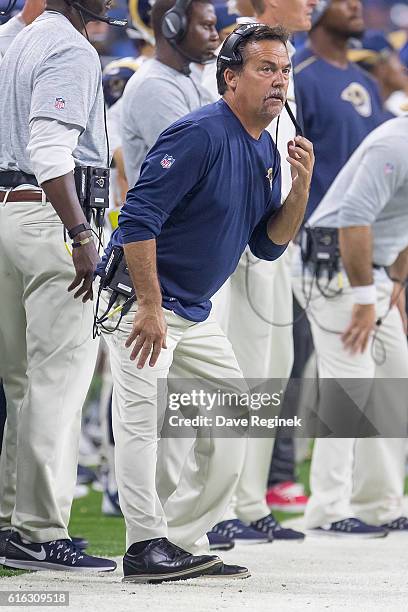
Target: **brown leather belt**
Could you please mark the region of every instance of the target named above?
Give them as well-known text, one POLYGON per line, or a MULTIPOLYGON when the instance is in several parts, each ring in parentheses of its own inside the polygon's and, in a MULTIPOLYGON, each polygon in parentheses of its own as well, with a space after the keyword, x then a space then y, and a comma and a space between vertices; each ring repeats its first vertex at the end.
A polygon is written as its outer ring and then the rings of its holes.
MULTIPOLYGON (((42 192, 38 191, 30 190, 14 190, 10 191, 6 199, 7 202, 29 202, 33 201, 38 202, 36 201, 42 202, 42 192)), ((2 201, 6 192, 7 191, 0 191, 0 201, 2 201)))

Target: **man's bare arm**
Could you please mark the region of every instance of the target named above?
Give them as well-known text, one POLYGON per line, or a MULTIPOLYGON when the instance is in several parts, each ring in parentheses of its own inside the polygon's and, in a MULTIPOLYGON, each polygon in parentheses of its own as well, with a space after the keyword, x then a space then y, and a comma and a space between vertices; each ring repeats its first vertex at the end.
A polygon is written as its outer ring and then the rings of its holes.
POLYGON ((69 230, 83 223, 87 223, 87 221, 78 199, 73 172, 70 172, 64 175, 43 182, 41 186, 63 223, 65 227, 69 230))
POLYGON ((156 243, 154 239, 144 241, 129 243, 124 246, 126 259, 138 302, 138 308, 134 321, 132 331, 126 342, 126 347, 130 347, 134 341, 135 343, 129 359, 135 360, 140 352, 137 368, 142 369, 150 355, 149 364, 152 368, 156 363, 162 348, 166 348, 166 334, 167 328, 162 306, 162 297, 157 273, 156 254, 156 243))
POLYGON ((406 310, 406 299, 405 286, 408 276, 408 247, 400 252, 396 260, 389 268, 389 275, 394 282, 394 286, 391 298, 391 306, 397 306, 401 316, 405 333, 407 335, 408 324, 406 310))
MULTIPOLYGON (((367 287, 367 292, 373 283, 372 252, 372 231, 370 226, 355 226, 339 229, 339 241, 341 257, 349 280, 352 287, 367 287)), ((375 325, 376 318, 375 299, 371 302, 371 296, 368 296, 370 302, 354 303, 352 310, 350 323, 342 335, 342 339, 345 349, 354 354, 359 352, 363 353, 367 348, 369 340, 375 325)))
POLYGON ((156 254, 156 241, 153 239, 126 244, 124 248, 126 259, 135 290, 139 306, 146 306, 161 307, 161 292, 157 273, 156 254))
MULTIPOLYGON (((81 224, 87 223, 86 218, 78 200, 73 173, 71 172, 64 175, 43 182, 41 186, 52 205, 66 228, 69 230, 81 224)), ((82 301, 86 301, 93 298, 92 288, 93 276, 99 257, 94 242, 92 241, 78 248, 73 249, 72 255, 76 274, 75 279, 68 288, 68 292, 80 286, 80 287, 73 297, 77 298, 83 295, 82 301)), ((83 239, 91 236, 91 231, 85 231, 76 235, 74 241, 78 242, 83 239)))
POLYGON ((391 265, 389 269, 390 277, 401 283, 405 283, 407 279, 408 275, 408 247, 400 252, 395 262, 391 265))
POLYGON ((345 268, 351 286, 373 285, 372 250, 372 233, 371 226, 354 226, 356 227, 339 228, 339 242, 341 258, 345 268))
POLYGON ((120 192, 120 202, 115 201, 115 206, 120 207, 126 199, 126 195, 129 187, 126 177, 124 164, 123 151, 122 147, 118 147, 113 153, 113 158, 117 172, 117 176, 120 192))

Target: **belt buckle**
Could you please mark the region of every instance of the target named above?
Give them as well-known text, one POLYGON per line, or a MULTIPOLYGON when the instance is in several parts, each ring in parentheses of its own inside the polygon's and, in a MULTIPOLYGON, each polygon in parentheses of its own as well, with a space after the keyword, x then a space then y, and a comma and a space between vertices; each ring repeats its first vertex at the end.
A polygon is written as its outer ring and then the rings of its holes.
POLYGON ((5 205, 7 203, 8 197, 10 193, 12 190, 12 188, 8 188, 3 191, 0 193, 4 193, 4 197, 2 203, 2 205, 5 205))

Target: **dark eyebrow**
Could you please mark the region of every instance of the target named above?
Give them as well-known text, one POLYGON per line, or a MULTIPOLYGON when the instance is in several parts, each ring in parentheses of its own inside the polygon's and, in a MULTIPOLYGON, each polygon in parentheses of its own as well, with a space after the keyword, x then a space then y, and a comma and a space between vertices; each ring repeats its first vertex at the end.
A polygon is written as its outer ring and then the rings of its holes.
MULTIPOLYGON (((275 69, 279 68, 278 67, 278 65, 274 62, 273 62, 266 60, 261 60, 261 63, 266 64, 270 66, 275 69)), ((284 69, 290 69, 292 68, 292 64, 290 63, 289 63, 282 68, 284 69)))

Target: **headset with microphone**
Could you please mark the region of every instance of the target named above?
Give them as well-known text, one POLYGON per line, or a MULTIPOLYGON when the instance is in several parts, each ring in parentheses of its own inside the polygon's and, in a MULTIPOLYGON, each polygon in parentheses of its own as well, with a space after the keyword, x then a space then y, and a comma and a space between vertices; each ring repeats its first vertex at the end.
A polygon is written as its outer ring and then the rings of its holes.
MULTIPOLYGON (((118 27, 127 27, 128 22, 125 20, 100 16, 96 14, 87 8, 82 5, 78 2, 71 2, 66 0, 68 4, 91 17, 95 20, 107 23, 107 24, 118 27)), ((0 16, 5 16, 10 14, 13 10, 18 0, 8 0, 7 6, 4 10, 0 10, 0 16)))
POLYGON ((176 4, 164 14, 161 25, 161 28, 163 36, 171 46, 177 50, 183 57, 191 62, 203 65, 215 62, 216 56, 214 56, 206 60, 192 57, 179 47, 180 44, 187 34, 188 24, 187 12, 189 7, 193 0, 176 0, 176 4))
POLYGON ((65 0, 69 5, 77 9, 81 13, 83 13, 92 18, 92 20, 103 22, 113 26, 120 27, 127 27, 128 21, 126 20, 114 18, 100 16, 93 12, 88 8, 84 6, 77 1, 65 0))
MULTIPOLYGON (((251 35, 254 29, 266 25, 259 23, 248 23, 240 26, 231 33, 224 42, 217 59, 217 74, 226 67, 222 65, 222 61, 227 62, 233 66, 237 66, 243 64, 243 58, 238 50, 238 46, 243 40, 251 35)), ((291 120, 295 127, 296 135, 303 136, 303 131, 292 111, 287 100, 285 103, 285 108, 291 120)))

